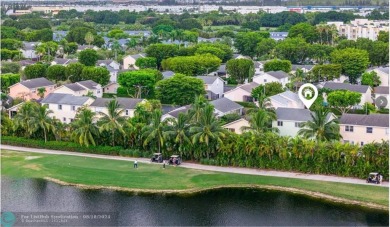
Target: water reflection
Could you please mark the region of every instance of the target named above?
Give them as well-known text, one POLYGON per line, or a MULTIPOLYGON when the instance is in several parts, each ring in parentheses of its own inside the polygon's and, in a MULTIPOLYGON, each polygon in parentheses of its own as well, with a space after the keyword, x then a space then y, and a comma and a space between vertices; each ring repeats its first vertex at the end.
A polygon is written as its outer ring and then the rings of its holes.
POLYGON ((18 179, 2 177, 2 210, 17 212, 39 211, 76 212, 117 212, 119 225, 147 226, 164 225, 207 225, 256 226, 260 225, 289 226, 313 225, 322 226, 350 226, 389 225, 389 216, 387 212, 371 210, 357 207, 331 203, 313 199, 303 196, 286 193, 262 190, 244 189, 227 189, 204 192, 194 195, 178 196, 170 195, 166 196, 160 195, 133 195, 129 193, 118 192, 107 190, 83 190, 69 186, 63 186, 37 179, 18 179))

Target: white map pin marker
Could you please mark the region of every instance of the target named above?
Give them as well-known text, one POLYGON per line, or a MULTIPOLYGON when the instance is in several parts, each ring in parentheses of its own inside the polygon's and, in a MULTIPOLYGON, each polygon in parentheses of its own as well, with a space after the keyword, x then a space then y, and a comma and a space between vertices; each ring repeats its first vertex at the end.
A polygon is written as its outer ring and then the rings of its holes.
POLYGON ((303 85, 302 85, 299 90, 298 93, 299 97, 306 107, 309 109, 312 104, 314 103, 318 96, 318 91, 316 87, 313 84, 307 83, 303 85))

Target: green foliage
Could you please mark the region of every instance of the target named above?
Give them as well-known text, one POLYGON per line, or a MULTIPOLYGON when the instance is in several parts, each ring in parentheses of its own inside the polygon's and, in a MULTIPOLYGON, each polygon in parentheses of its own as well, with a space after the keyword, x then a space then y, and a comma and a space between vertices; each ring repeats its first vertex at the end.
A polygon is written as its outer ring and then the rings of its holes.
POLYGON ((28 19, 19 19, 18 21, 10 20, 5 20, 3 24, 4 26, 8 26, 18 28, 16 29, 22 30, 26 28, 34 29, 37 30, 41 29, 48 28, 50 29, 51 27, 48 19, 35 18, 32 18, 28 19))
POLYGON ((218 43, 200 43, 194 47, 195 51, 195 53, 188 55, 200 54, 204 54, 208 53, 212 54, 216 56, 222 60, 222 62, 225 62, 232 58, 233 54, 233 52, 229 46, 224 44, 218 43))
POLYGON ((161 102, 165 104, 186 105, 191 103, 194 98, 200 95, 205 94, 204 85, 202 80, 192 77, 187 76, 177 73, 173 77, 163 80, 159 81, 156 85, 156 96, 161 102))
POLYGON ((107 85, 109 83, 110 75, 108 70, 104 67, 97 67, 91 66, 87 66, 83 68, 81 75, 82 80, 91 80, 103 86, 107 85))
MULTIPOLYGON (((93 44, 99 46, 101 46, 101 37, 99 38, 95 29, 84 24, 81 24, 77 26, 72 26, 66 37, 66 40, 69 42, 75 42, 81 45, 84 44, 86 44, 86 42, 85 38, 87 33, 89 33, 93 34, 94 38, 93 44)), ((103 42, 104 44, 104 39, 103 42)))
POLYGON ((290 23, 288 24, 294 25, 298 23, 304 22, 307 20, 303 14, 301 14, 294 12, 290 12, 284 11, 286 12, 274 13, 268 13, 264 14, 261 18, 261 25, 264 27, 278 27, 285 24, 290 23))
POLYGON ((269 82, 271 83, 267 83, 264 85, 260 85, 252 90, 252 97, 254 97, 256 98, 260 96, 260 94, 264 94, 264 92, 266 97, 272 96, 283 92, 284 92, 284 90, 282 84, 278 82, 269 82))
POLYGON ((216 33, 216 37, 222 38, 223 37, 228 37, 233 38, 235 37, 235 33, 233 31, 229 30, 218 30, 216 33))
POLYGON ((241 54, 253 57, 256 55, 256 51, 257 43, 258 43, 264 38, 269 38, 269 33, 253 32, 240 32, 236 34, 234 45, 235 47, 241 54))
POLYGON ((380 86, 381 82, 380 78, 375 71, 370 71, 372 72, 366 72, 362 74, 361 83, 363 85, 368 85, 372 87, 380 86))
POLYGON ((66 76, 72 83, 77 82, 82 80, 82 72, 85 66, 82 64, 78 62, 74 63, 72 63, 67 66, 66 69, 66 76))
POLYGON ((286 38, 286 39, 278 43, 275 48, 277 57, 281 59, 289 60, 290 61, 294 64, 301 63, 303 63, 306 58, 307 58, 309 51, 309 44, 305 42, 306 41, 302 38, 286 38))
POLYGON ((188 56, 180 56, 166 59, 162 61, 162 68, 165 70, 171 70, 176 73, 180 73, 191 76, 195 76, 200 75, 217 70, 221 63, 221 60, 217 57, 213 55, 209 54, 204 55, 188 56))
POLYGON ((135 65, 141 69, 150 68, 154 68, 154 70, 157 66, 157 62, 156 58, 152 57, 146 57, 142 58, 138 58, 135 63, 135 65))
POLYGON ((308 23, 300 23, 291 27, 288 33, 288 37, 291 38, 295 38, 300 37, 304 39, 305 39, 306 42, 311 43, 315 42, 318 38, 318 34, 315 27, 311 25, 308 23))
POLYGON ((53 65, 48 67, 46 72, 46 76, 49 80, 58 81, 65 81, 66 79, 66 67, 61 65, 53 65))
POLYGON ((21 54, 21 52, 17 50, 0 49, 0 58, 3 60, 13 59, 21 54))
POLYGON ((325 23, 329 21, 342 21, 345 23, 346 23, 356 18, 357 16, 350 12, 345 12, 327 11, 329 12, 320 13, 316 14, 314 18, 313 24, 320 24, 321 22, 325 23))
POLYGON ((378 35, 378 36, 377 40, 382 42, 387 43, 389 42, 389 32, 381 31, 380 31, 378 35))
POLYGON ((127 94, 131 95, 136 98, 145 98, 149 97, 149 98, 154 96, 154 89, 156 82, 160 79, 158 75, 155 70, 143 69, 144 70, 131 71, 120 73, 118 77, 118 82, 121 87, 121 89, 126 90, 127 94))
POLYGON ((6 93, 8 92, 8 88, 12 85, 17 83, 20 82, 20 76, 19 74, 15 74, 8 73, 4 74, 1 74, 0 78, 1 80, 1 92, 6 93))
POLYGON ((280 70, 285 72, 288 73, 291 71, 292 67, 291 62, 287 60, 279 60, 275 59, 270 61, 269 61, 264 64, 264 70, 265 72, 272 71, 278 71, 280 70))
POLYGON ((185 30, 198 29, 202 30, 203 28, 200 22, 197 20, 193 18, 183 19, 178 25, 178 28, 185 30))
POLYGON ((10 27, 2 25, 1 30, 1 39, 15 39, 19 40, 20 39, 22 35, 20 31, 20 30, 16 29, 18 28, 10 27))
POLYGON ((331 107, 332 107, 338 110, 342 113, 346 113, 347 112, 354 106, 360 103, 362 95, 360 93, 346 90, 338 90, 330 92, 327 96, 327 101, 331 107))
POLYGON ((340 64, 325 64, 323 65, 315 65, 311 71, 314 77, 314 79, 318 80, 318 78, 322 81, 330 81, 334 79, 341 77, 342 67, 340 64))
POLYGON ((114 29, 110 31, 107 35, 107 37, 111 38, 120 39, 128 38, 128 34, 126 34, 123 30, 119 29, 114 29))
POLYGON ((11 50, 17 50, 22 47, 22 42, 14 39, 1 39, 1 43, 0 44, 1 48, 11 50))
POLYGON ((242 117, 239 114, 235 113, 229 113, 231 114, 227 114, 221 117, 221 122, 222 120, 223 124, 227 124, 235 121, 240 119, 242 117))
POLYGON ((334 50, 335 48, 331 46, 327 45, 315 44, 313 44, 309 46, 309 48, 308 53, 309 57, 315 60, 319 63, 321 63, 328 62, 330 59, 330 55, 334 50))
POLYGON ((96 51, 92 49, 88 49, 81 51, 79 54, 79 61, 80 63, 85 65, 86 66, 95 66, 96 64, 98 59, 98 55, 96 51))
POLYGON ((246 59, 232 59, 227 62, 226 66, 227 74, 228 74, 239 83, 242 84, 246 79, 250 82, 254 74, 254 64, 252 60, 246 59))
POLYGON ((68 42, 70 43, 66 43, 66 45, 64 47, 64 52, 68 54, 75 54, 78 48, 78 47, 77 43, 73 42, 68 42))
POLYGON ((146 53, 148 57, 152 57, 156 58, 158 68, 161 68, 161 62, 165 59, 172 57, 173 57, 176 55, 178 50, 178 46, 173 44, 151 44, 153 45, 149 45, 145 50, 146 53))
POLYGON ((276 45, 276 41, 270 38, 266 38, 268 39, 263 39, 259 42, 258 43, 256 49, 256 53, 257 57, 260 57, 266 55, 270 55, 273 50, 274 49, 276 45))
POLYGON ((356 83, 356 79, 366 70, 369 64, 369 57, 367 51, 363 50, 356 49, 350 48, 340 50, 336 50, 333 52, 331 54, 332 63, 339 64, 343 65, 342 66, 342 73, 348 76, 351 83, 356 83))
POLYGON ((10 62, 2 61, 1 64, 1 72, 4 73, 19 73, 21 67, 20 67, 19 63, 14 62, 10 62))
POLYGON ((23 73, 26 79, 32 79, 42 77, 46 77, 46 74, 47 66, 43 64, 39 64, 39 63, 37 64, 29 65, 25 68, 23 73))

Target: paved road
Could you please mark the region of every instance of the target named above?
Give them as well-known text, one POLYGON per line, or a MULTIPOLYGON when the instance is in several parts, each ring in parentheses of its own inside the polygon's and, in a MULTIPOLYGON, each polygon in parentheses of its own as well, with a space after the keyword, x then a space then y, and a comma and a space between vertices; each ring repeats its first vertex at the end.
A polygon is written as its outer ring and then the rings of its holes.
MULTIPOLYGON (((356 178, 352 178, 333 176, 323 175, 307 174, 292 172, 275 171, 250 168, 224 167, 203 165, 199 164, 189 163, 183 163, 179 167, 194 169, 212 171, 243 174, 254 175, 269 176, 291 178, 323 181, 336 182, 367 185, 389 187, 389 182, 384 182, 380 185, 371 184, 367 184, 364 180, 356 178)), ((20 151, 29 152, 51 154, 71 155, 74 156, 89 157, 107 159, 115 160, 132 161, 136 160, 140 163, 150 163, 150 159, 144 158, 133 158, 116 156, 112 156, 93 154, 73 152, 62 151, 42 149, 31 148, 11 146, 7 145, 1 145, 1 149, 20 151)))

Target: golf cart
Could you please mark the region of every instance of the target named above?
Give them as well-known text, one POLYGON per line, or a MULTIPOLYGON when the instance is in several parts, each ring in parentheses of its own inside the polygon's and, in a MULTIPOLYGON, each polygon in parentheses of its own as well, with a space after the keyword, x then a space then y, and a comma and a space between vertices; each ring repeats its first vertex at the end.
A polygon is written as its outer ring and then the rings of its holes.
POLYGON ((181 157, 178 155, 172 155, 169 159, 169 165, 180 165, 181 163, 181 157))
POLYGON ((151 159, 151 163, 152 162, 162 163, 163 162, 163 158, 161 153, 154 153, 151 159))
POLYGON ((382 181, 382 177, 383 179, 382 175, 378 174, 380 173, 373 172, 371 173, 370 173, 366 181, 367 183, 380 184, 382 181))

